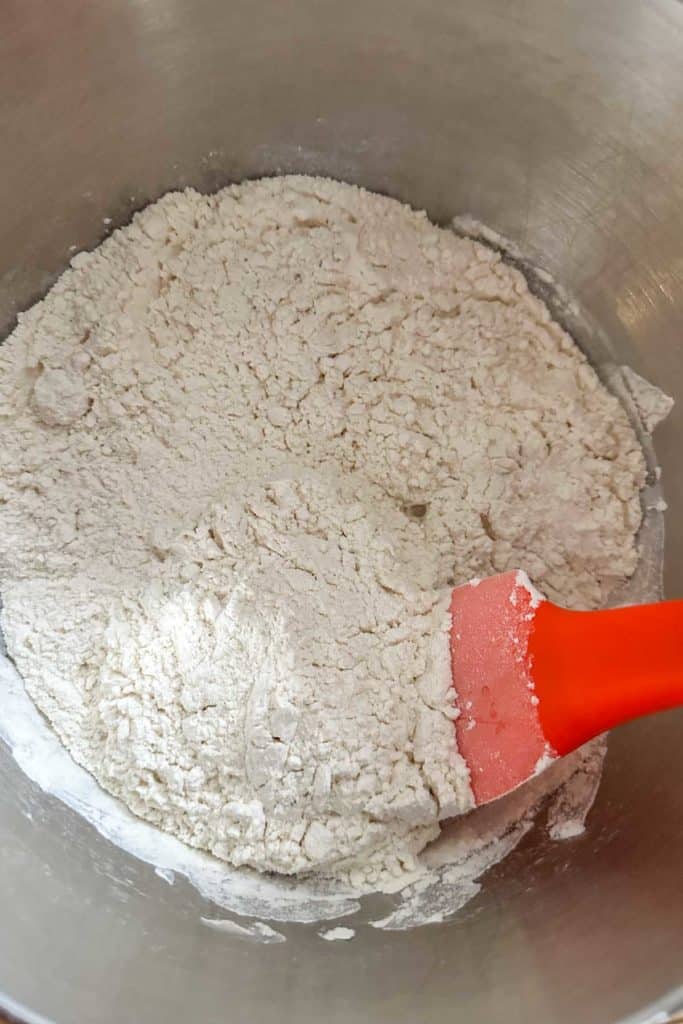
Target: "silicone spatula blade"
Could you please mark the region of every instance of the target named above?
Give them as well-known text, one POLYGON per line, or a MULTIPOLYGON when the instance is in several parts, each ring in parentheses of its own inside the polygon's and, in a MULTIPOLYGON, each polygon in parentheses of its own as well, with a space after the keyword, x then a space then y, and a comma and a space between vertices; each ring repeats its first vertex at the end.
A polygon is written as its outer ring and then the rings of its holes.
POLYGON ((494 799, 522 784, 557 758, 612 727, 642 715, 683 704, 683 600, 589 612, 572 611, 558 607, 539 594, 522 571, 513 571, 454 589, 451 602, 451 656, 452 676, 460 714, 455 723, 458 747, 469 768, 473 794, 478 805, 494 799))

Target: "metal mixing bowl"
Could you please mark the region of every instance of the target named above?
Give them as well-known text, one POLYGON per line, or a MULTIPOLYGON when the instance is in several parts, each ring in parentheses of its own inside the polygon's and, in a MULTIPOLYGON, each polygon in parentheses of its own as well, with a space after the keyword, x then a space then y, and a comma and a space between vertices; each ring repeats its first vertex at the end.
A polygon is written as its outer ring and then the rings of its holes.
MULTIPOLYGON (((0 329, 38 296, 67 264, 71 247, 92 247, 107 229, 103 217, 122 224, 133 209, 168 189, 188 184, 207 189, 248 176, 294 171, 330 175, 393 194, 446 223, 455 213, 469 212, 507 236, 556 277, 607 332, 620 359, 683 400, 683 6, 666 0, 321 0, 5 0, 0 8, 0 329)), ((677 1004, 674 989, 683 983, 683 789, 680 774, 683 716, 671 713, 621 730, 613 737, 604 782, 585 838, 548 847, 538 834, 487 876, 483 892, 452 923, 400 934, 365 929, 350 943, 324 943, 310 927, 285 926, 286 944, 254 946, 200 925, 211 907, 183 880, 170 888, 149 866, 121 852, 59 802, 40 793, 0 749, 0 1004, 23 1019, 75 1024, 114 1022, 353 1022, 507 1024, 605 1024, 677 1004)), ((670 597, 683 593, 682 533, 683 479, 677 454, 683 439, 683 401, 656 437, 670 508, 666 582, 670 597)))

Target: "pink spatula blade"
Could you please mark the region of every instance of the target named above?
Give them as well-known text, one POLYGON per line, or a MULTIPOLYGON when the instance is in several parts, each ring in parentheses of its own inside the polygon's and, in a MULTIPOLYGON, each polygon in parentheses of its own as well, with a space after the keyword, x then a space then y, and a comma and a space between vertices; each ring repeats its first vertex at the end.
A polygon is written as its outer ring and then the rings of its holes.
POLYGON ((470 583, 453 591, 451 609, 451 644, 452 676, 460 714, 455 724, 458 747, 470 770, 472 790, 477 804, 483 804, 513 789, 542 769, 556 754, 547 742, 540 723, 530 668, 528 646, 536 609, 543 598, 536 593, 523 572, 509 572, 483 581, 470 583))

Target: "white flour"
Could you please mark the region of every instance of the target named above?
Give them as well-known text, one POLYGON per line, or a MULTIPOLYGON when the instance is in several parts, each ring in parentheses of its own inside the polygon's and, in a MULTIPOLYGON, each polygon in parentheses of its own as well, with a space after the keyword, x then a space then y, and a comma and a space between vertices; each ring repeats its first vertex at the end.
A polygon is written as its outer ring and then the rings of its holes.
POLYGON ((320 937, 328 941, 347 941, 353 938, 355 934, 354 929, 343 927, 337 927, 325 931, 319 932, 320 937))
POLYGON ((400 204, 339 183, 299 177, 249 183, 206 198, 193 192, 167 195, 91 254, 80 254, 44 301, 26 313, 0 353, 1 444, 0 557, 6 639, 30 693, 76 759, 142 817, 228 861, 286 873, 318 871, 368 886, 414 871, 418 851, 439 832, 439 820, 470 806, 468 776, 455 750, 443 588, 471 577, 523 566, 547 594, 570 606, 597 606, 634 568, 645 460, 625 414, 519 274, 490 249, 442 230, 400 204))

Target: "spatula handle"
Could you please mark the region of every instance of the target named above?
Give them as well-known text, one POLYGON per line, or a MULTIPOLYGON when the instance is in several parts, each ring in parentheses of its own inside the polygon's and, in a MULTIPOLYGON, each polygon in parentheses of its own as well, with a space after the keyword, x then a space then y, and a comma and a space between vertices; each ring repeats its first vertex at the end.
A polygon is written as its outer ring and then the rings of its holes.
POLYGON ((617 725, 646 714, 683 704, 683 600, 591 612, 569 611, 544 601, 537 610, 529 643, 532 676, 539 701, 538 710, 545 736, 559 754, 565 754, 589 739, 617 725))

